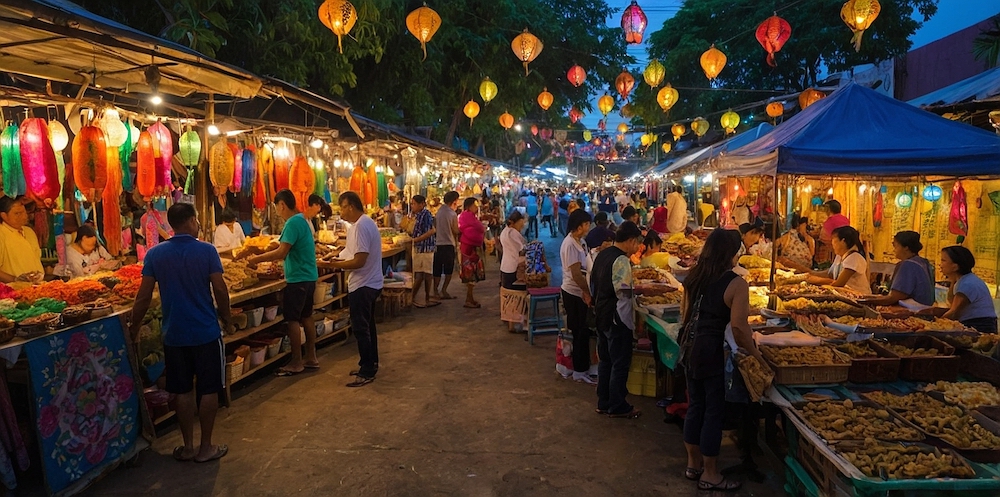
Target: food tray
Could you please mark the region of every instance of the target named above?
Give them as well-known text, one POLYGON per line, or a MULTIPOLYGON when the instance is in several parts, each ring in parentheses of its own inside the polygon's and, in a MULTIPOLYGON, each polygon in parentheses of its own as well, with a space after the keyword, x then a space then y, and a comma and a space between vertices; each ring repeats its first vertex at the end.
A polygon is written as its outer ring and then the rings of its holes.
POLYGON ((923 332, 930 336, 933 336, 956 348, 957 351, 966 350, 971 349, 976 340, 980 334, 977 332, 963 331, 965 332, 923 332))
POLYGON ((0 344, 6 343, 12 340, 16 335, 17 331, 15 326, 9 326, 5 328, 0 328, 0 344))
MULTIPOLYGON (((880 356, 876 358, 861 358, 863 359, 852 358, 849 374, 849 381, 853 383, 867 383, 890 382, 895 381, 898 377, 901 364, 901 359, 895 354, 881 347, 870 347, 880 356)), ((864 343, 871 345, 871 340, 864 343)))
MULTIPOLYGON (((900 356, 900 362, 899 377, 904 380, 932 382, 940 380, 949 381, 955 381, 958 375, 960 358, 954 355, 955 348, 931 336, 910 336, 908 337, 887 337, 886 341, 896 344, 900 344, 912 349, 919 348, 935 348, 943 353, 943 355, 933 356, 900 356)), ((872 348, 878 348, 887 353, 893 353, 875 342, 872 348)))
POLYGON ((974 409, 976 411, 990 419, 999 423, 1000 423, 1000 406, 980 406, 974 409))
POLYGON ((959 359, 959 372, 988 382, 1000 388, 1000 361, 971 350, 960 350, 957 352, 959 359))
MULTIPOLYGON (((915 446, 919 448, 921 452, 926 453, 944 454, 951 455, 955 461, 957 466, 968 471, 972 476, 965 478, 950 477, 934 478, 939 480, 950 479, 970 479, 975 478, 976 471, 969 464, 966 459, 953 450, 948 448, 944 448, 922 443, 910 443, 878 442, 878 444, 890 448, 904 446, 908 447, 915 446)), ((842 452, 845 452, 864 448, 866 442, 858 441, 848 441, 836 444, 833 448, 838 457, 842 458, 845 463, 853 466, 858 469, 860 473, 864 474, 863 471, 852 464, 842 452)), ((866 475, 866 479, 874 481, 887 481, 920 480, 925 481, 929 478, 901 478, 897 479, 886 477, 875 477, 866 475)))
MULTIPOLYGON (((869 400, 858 400, 852 401, 855 406, 863 406, 878 409, 885 409, 889 414, 894 423, 914 429, 920 435, 921 439, 916 441, 922 441, 928 437, 919 427, 910 422, 891 409, 885 408, 876 402, 869 400)), ((822 434, 802 413, 802 409, 812 402, 805 401, 791 403, 797 417, 803 423, 814 433, 829 444, 834 444, 843 442, 851 439, 837 440, 827 440, 822 434)), ((829 400, 825 401, 818 401, 812 403, 820 404, 830 402, 838 404, 844 402, 839 400, 829 400)), ((884 441, 895 442, 900 440, 882 440, 884 441)))
MULTIPOLYGON (((848 380, 851 365, 849 360, 842 364, 816 365, 778 366, 765 356, 764 359, 775 374, 772 384, 779 385, 843 383, 848 380)), ((834 350, 835 354, 840 352, 834 350)))

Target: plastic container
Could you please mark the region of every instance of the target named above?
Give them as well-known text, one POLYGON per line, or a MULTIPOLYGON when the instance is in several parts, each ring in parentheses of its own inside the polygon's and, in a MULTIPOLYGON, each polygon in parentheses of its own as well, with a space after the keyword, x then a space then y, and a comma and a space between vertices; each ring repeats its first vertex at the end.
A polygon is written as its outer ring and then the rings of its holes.
POLYGON ((313 324, 315 324, 316 336, 317 338, 321 337, 325 335, 327 331, 324 321, 318 321, 313 324))
POLYGON ((264 318, 262 322, 269 322, 275 320, 277 316, 278 310, 278 306, 270 306, 263 309, 263 318, 264 318))
POLYGON ((267 349, 266 347, 254 347, 251 349, 250 360, 250 369, 256 368, 265 361, 267 349))
POLYGON ((281 342, 281 338, 274 338, 271 342, 266 348, 267 353, 266 357, 269 359, 274 357, 280 353, 281 342))
POLYGON ((259 326, 262 322, 263 316, 265 311, 263 307, 252 308, 244 312, 248 318, 247 326, 251 328, 259 326))

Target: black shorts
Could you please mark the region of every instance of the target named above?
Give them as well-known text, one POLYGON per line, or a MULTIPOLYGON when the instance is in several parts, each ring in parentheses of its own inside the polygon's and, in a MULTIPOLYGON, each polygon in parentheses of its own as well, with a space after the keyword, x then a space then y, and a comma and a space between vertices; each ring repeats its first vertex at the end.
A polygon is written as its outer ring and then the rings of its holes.
POLYGON ((288 283, 283 290, 283 299, 282 310, 285 321, 300 321, 312 316, 314 309, 314 297, 316 281, 304 282, 288 283))
POLYGON ((441 245, 436 247, 433 262, 433 276, 438 277, 445 275, 453 275, 456 263, 456 249, 454 245, 441 245))
POLYGON ((167 392, 174 394, 185 394, 192 391, 195 386, 195 378, 197 378, 197 395, 201 396, 219 393, 225 388, 225 359, 223 342, 221 338, 198 346, 164 346, 166 385, 167 392))

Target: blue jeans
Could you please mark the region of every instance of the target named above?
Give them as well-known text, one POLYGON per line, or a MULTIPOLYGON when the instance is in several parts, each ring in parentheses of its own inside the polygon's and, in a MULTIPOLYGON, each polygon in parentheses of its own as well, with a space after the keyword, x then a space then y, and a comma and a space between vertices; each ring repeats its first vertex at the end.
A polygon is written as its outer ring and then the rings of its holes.
POLYGON ((598 330, 598 349, 599 361, 597 393, 598 397, 598 410, 610 414, 622 414, 631 412, 633 408, 625 399, 627 393, 627 381, 631 364, 633 345, 632 341, 633 333, 627 327, 616 324, 612 324, 611 330, 598 330))
POLYGON ((362 287, 348 294, 348 302, 350 313, 351 326, 357 340, 360 359, 358 377, 374 378, 378 370, 378 348, 375 321, 375 311, 374 304, 382 291, 366 287, 362 287))

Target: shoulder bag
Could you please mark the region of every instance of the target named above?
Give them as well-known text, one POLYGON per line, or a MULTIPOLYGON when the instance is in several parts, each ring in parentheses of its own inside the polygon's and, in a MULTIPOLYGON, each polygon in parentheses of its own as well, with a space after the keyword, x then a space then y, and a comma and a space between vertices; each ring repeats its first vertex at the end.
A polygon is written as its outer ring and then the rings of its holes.
POLYGON ((678 337, 679 354, 677 364, 686 370, 690 360, 691 350, 692 350, 700 316, 700 306, 702 302, 702 295, 699 295, 694 304, 692 317, 686 322, 678 337))

